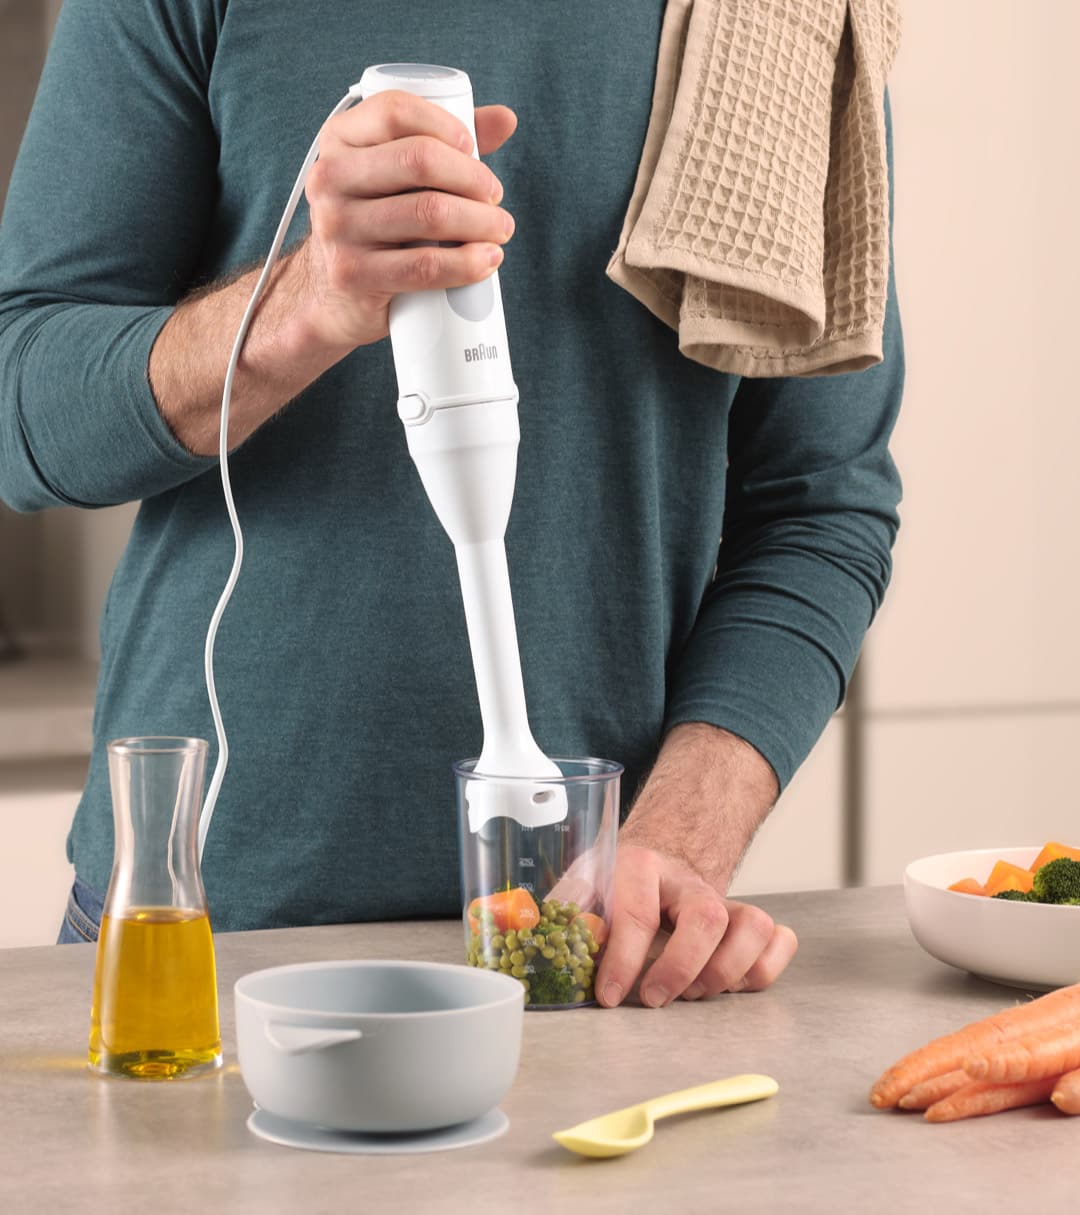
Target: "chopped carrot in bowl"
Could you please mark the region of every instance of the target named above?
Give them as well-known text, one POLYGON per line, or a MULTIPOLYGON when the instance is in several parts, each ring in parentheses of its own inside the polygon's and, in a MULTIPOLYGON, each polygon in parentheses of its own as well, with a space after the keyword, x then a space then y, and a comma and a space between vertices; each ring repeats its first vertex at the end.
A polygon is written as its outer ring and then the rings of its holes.
POLYGON ((1080 850, 1055 842, 1048 842, 1029 867, 1002 860, 996 862, 984 883, 970 876, 959 879, 946 888, 951 891, 971 895, 1050 904, 1080 903, 1080 850))

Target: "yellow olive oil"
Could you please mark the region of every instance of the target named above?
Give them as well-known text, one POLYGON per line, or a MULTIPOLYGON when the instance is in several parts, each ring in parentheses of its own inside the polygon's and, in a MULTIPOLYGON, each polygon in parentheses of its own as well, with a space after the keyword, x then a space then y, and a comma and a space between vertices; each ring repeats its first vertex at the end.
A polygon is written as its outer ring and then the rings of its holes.
POLYGON ((171 907, 131 907, 119 917, 103 916, 98 942, 89 1045, 89 1063, 97 1071, 143 1078, 169 1078, 221 1065, 221 1051, 213 939, 208 915, 203 911, 171 907))

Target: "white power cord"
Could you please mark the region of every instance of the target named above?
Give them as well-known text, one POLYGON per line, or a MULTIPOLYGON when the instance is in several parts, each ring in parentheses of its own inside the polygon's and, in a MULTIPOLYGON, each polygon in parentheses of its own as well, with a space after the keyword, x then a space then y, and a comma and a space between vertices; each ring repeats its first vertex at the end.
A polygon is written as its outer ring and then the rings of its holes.
MULTIPOLYGON (((219 437, 219 464, 224 497, 235 540, 234 558, 230 574, 209 623, 204 652, 205 679, 218 745, 217 761, 200 816, 198 832, 198 855, 201 863, 209 828, 228 764, 228 744, 216 691, 213 663, 215 643, 219 625, 238 580, 243 558, 243 538, 233 496, 228 464, 228 423, 233 380, 253 314, 282 246, 287 231, 303 193, 308 173, 318 157, 318 137, 313 141, 294 184, 266 260, 241 321, 228 364, 223 388, 219 437)), ((327 116, 328 121, 360 98, 359 85, 355 83, 327 116)))

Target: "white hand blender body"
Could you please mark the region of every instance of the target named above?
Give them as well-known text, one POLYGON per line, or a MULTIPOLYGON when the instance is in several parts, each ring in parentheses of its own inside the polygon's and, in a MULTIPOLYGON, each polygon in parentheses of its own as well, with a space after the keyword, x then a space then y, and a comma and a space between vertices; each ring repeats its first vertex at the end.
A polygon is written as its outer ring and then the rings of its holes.
MULTIPOLYGON (((515 485, 518 441, 518 392, 512 373, 497 271, 481 282, 457 288, 399 294, 390 303, 389 324, 399 391, 398 411, 405 428, 409 451, 436 514, 454 544, 485 738, 475 770, 487 776, 513 778, 509 783, 470 782, 466 790, 470 830, 476 832, 492 817, 507 816, 530 828, 561 822, 568 812, 565 788, 542 783, 562 777, 562 772, 536 745, 528 721, 504 540, 515 485)), ((368 67, 358 85, 362 98, 390 89, 411 92, 443 107, 465 124, 476 143, 470 78, 462 71, 433 65, 393 64, 368 67)))
MULTIPOLYGON (((511 373, 497 274, 484 282, 457 289, 420 292, 394 298, 389 320, 399 386, 399 414, 405 423, 409 449, 440 521, 455 544, 485 735, 477 772, 517 779, 512 792, 494 799, 483 781, 469 785, 470 829, 476 831, 490 818, 506 814, 528 828, 563 821, 567 804, 564 788, 527 782, 559 779, 561 770, 538 749, 528 725, 503 539, 516 477, 517 391, 511 373)), ((208 627, 204 652, 206 685, 218 744, 218 757, 199 820, 198 847, 200 862, 228 764, 229 748, 216 690, 214 652, 218 628, 239 577, 243 559, 243 538, 231 487, 227 439, 233 381, 252 318, 279 254, 319 150, 316 136, 305 157, 236 334, 224 380, 219 429, 219 464, 223 493, 235 541, 233 565, 208 627)), ((378 90, 399 89, 424 96, 455 114, 475 137, 471 84, 466 73, 442 67, 404 64, 370 67, 331 110, 329 119, 378 90)))

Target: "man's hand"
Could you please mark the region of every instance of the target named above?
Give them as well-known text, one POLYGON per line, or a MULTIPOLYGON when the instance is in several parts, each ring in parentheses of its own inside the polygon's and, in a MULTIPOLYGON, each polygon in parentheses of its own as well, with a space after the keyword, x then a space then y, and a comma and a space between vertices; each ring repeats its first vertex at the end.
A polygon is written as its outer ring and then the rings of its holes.
POLYGON ((727 732, 702 723, 677 725, 666 738, 654 768, 620 834, 616 862, 615 915, 595 987, 601 1003, 612 1007, 623 999, 641 973, 655 940, 667 928, 672 933, 640 982, 640 996, 645 1005, 661 1006, 680 996, 689 1000, 721 992, 758 990, 774 982, 798 948, 794 933, 757 908, 722 898, 737 863, 777 797, 778 787, 771 767, 749 744, 727 732))
MULTIPOLYGON (((312 232, 277 262, 258 307, 237 368, 229 425, 229 448, 243 441, 297 394, 354 349, 387 336, 389 300, 397 293, 425 288, 461 286, 484 279, 496 270, 514 227, 510 214, 498 205, 503 189, 491 169, 471 156, 472 141, 464 125, 440 106, 405 93, 394 91, 376 94, 328 121, 320 133, 320 155, 306 182, 312 232)), ((180 303, 161 330, 149 356, 149 380, 161 414, 180 442, 196 455, 216 454, 223 378, 234 338, 260 270, 252 270, 229 282, 199 290, 180 303)), ((478 150, 482 155, 495 150, 513 133, 517 118, 505 106, 486 106, 474 111, 478 150)))
MULTIPOLYGON (((377 94, 329 120, 320 132, 319 158, 308 176, 306 192, 310 207, 311 236, 296 254, 308 278, 305 318, 318 344, 347 351, 387 336, 389 300, 400 292, 468 285, 488 277, 503 258, 502 246, 514 232, 514 221, 499 205, 504 191, 493 171, 472 156, 473 142, 465 126, 447 111, 429 101, 404 92, 390 91, 377 94)), ((517 117, 505 106, 488 106, 475 110, 478 151, 485 154, 498 148, 514 131, 517 117)))
POLYGON ((654 941, 666 922, 673 930, 660 955, 641 979, 640 998, 645 1005, 659 1008, 677 998, 694 999, 723 992, 754 991, 768 987, 785 968, 797 949, 796 935, 786 926, 777 924, 760 908, 726 899, 684 863, 646 848, 625 844, 618 848, 616 867, 615 916, 595 988, 600 1002, 610 1007, 618 1004, 633 985, 646 962, 654 941))

